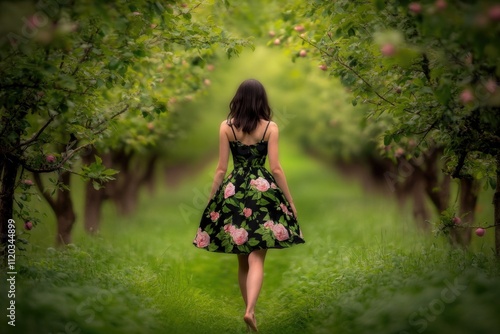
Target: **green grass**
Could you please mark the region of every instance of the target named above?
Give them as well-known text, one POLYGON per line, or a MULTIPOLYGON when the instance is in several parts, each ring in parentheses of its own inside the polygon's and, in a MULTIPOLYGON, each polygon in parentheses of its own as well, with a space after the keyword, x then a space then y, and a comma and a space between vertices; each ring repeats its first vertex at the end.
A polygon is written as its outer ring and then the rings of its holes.
MULTIPOLYGON (((346 182, 324 165, 305 157, 294 147, 283 142, 283 164, 299 210, 299 218, 307 243, 289 249, 269 251, 266 263, 264 284, 256 312, 260 331, 268 333, 494 333, 500 324, 498 317, 500 292, 498 264, 492 256, 490 239, 474 238, 474 252, 451 250, 444 240, 417 231, 408 214, 397 208, 391 199, 364 192, 359 184, 346 182)), ((214 166, 213 162, 177 189, 166 189, 160 185, 156 196, 143 194, 138 212, 132 217, 117 217, 110 206, 106 207, 101 235, 95 238, 86 237, 80 226, 76 227, 74 244, 59 252, 51 248, 53 221, 49 219, 32 231, 30 251, 18 258, 16 328, 7 327, 4 318, 0 328, 3 333, 244 333, 245 329, 242 319, 244 308, 237 285, 235 255, 211 253, 193 248, 192 243, 204 200, 196 194, 205 193, 214 166)), ((2 285, 2 300, 7 295, 2 285)))

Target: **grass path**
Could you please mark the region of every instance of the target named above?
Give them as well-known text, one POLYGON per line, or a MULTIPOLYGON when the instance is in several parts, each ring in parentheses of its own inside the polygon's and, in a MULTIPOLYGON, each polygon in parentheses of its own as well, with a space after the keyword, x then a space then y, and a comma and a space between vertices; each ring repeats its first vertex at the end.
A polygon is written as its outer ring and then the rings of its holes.
MULTIPOLYGON (((347 182, 318 162, 308 159, 295 148, 283 144, 284 166, 298 209, 306 244, 283 250, 272 250, 268 252, 264 284, 256 312, 261 333, 491 333, 499 328, 500 290, 498 266, 491 257, 488 239, 477 241, 475 252, 450 251, 443 240, 424 235, 415 230, 411 220, 387 198, 365 193, 360 185, 347 182)), ((137 215, 125 218, 117 217, 110 207, 106 208, 103 229, 99 237, 90 240, 79 230, 75 237, 75 243, 60 253, 49 247, 53 238, 46 235, 54 229, 50 221, 34 230, 31 237, 31 250, 19 262, 16 329, 1 323, 1 333, 242 333, 246 331, 242 319, 244 308, 236 281, 236 259, 233 255, 217 254, 195 249, 191 244, 211 180, 212 164, 174 190, 160 186, 156 196, 144 195, 137 215)), ((6 297, 5 285, 0 296, 6 297)))

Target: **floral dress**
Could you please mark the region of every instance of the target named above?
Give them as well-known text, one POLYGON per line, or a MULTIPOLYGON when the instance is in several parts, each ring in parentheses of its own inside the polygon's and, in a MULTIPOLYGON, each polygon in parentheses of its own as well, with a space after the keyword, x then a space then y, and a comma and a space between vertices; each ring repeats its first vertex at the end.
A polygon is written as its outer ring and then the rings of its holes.
POLYGON ((305 243, 301 230, 282 191, 276 184, 274 177, 264 166, 268 149, 268 143, 264 140, 269 124, 268 123, 261 141, 253 145, 247 145, 238 141, 232 125, 230 124, 236 141, 229 141, 234 164, 234 169, 224 180, 204 210, 196 236, 193 243, 196 247, 215 252, 246 254, 258 249, 279 248, 288 248, 295 244, 305 243))

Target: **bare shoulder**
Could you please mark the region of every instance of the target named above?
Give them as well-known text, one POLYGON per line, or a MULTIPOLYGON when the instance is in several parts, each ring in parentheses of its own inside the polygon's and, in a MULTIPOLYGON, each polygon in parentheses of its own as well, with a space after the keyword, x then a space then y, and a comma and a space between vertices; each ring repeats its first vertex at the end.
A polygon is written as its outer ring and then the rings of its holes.
POLYGON ((228 120, 223 120, 220 124, 220 131, 224 131, 225 132, 230 131, 230 126, 228 122, 228 120))
POLYGON ((271 121, 270 123, 269 121, 269 127, 268 125, 266 139, 268 141, 272 138, 273 138, 277 139, 279 135, 279 131, 278 126, 275 122, 271 121))
POLYGON ((228 124, 227 120, 225 120, 220 123, 219 132, 222 136, 223 133, 225 137, 229 139, 230 132, 231 132, 229 124, 228 124))
POLYGON ((278 132, 279 131, 279 127, 278 127, 277 123, 273 122, 275 121, 270 121, 268 129, 268 131, 274 132, 278 132))

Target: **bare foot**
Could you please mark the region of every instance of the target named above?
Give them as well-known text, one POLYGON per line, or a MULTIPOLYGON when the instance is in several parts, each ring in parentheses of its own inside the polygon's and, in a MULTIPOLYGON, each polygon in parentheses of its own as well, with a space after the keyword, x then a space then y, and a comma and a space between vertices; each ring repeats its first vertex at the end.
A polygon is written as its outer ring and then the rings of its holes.
POLYGON ((247 325, 252 331, 257 332, 258 332, 257 326, 254 314, 247 314, 244 316, 244 320, 247 325))

